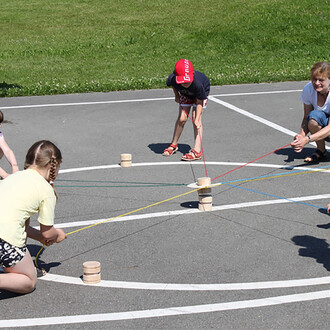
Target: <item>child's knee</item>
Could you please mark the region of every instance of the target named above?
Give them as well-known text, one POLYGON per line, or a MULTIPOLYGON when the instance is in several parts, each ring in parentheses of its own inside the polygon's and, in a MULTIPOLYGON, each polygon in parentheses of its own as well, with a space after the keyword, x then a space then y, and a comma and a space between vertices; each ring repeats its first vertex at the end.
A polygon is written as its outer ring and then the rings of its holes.
POLYGON ((32 293, 36 288, 36 284, 32 285, 34 284, 31 285, 26 288, 26 292, 24 293, 32 293))
POLYGON ((21 293, 30 293, 34 291, 36 287, 37 281, 37 277, 35 278, 28 278, 28 279, 25 284, 23 288, 22 289, 23 292, 21 293))
POLYGON ((35 268, 35 272, 31 275, 31 273, 28 277, 26 274, 26 279, 25 286, 24 290, 27 291, 23 293, 30 293, 34 291, 36 287, 37 283, 37 271, 35 268))
POLYGON ((189 118, 185 115, 181 115, 178 119, 178 123, 180 126, 184 126, 188 119, 189 118))
POLYGON ((178 122, 179 125, 183 127, 187 121, 186 119, 179 119, 178 122))

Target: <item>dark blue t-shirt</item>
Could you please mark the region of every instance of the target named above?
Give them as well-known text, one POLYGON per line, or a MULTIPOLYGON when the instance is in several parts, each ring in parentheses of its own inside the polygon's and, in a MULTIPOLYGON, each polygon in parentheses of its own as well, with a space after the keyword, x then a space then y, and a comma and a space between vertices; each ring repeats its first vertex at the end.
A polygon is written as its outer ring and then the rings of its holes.
POLYGON ((188 88, 184 88, 181 84, 177 84, 176 82, 176 78, 174 73, 170 74, 167 80, 167 86, 175 88, 179 93, 180 94, 185 96, 189 98, 189 99, 193 99, 197 98, 198 99, 203 100, 207 99, 208 96, 210 91, 210 82, 206 75, 198 71, 194 71, 194 79, 192 83, 188 88))

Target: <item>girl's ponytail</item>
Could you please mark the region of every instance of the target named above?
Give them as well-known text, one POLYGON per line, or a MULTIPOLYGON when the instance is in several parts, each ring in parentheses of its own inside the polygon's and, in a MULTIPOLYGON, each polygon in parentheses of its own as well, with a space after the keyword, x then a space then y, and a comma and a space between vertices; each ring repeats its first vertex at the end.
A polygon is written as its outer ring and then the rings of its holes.
POLYGON ((47 181, 50 183, 54 190, 55 194, 57 198, 57 194, 52 181, 54 181, 56 177, 56 166, 62 162, 62 156, 60 151, 55 144, 47 140, 42 140, 33 144, 28 151, 26 157, 24 165, 24 169, 26 169, 33 165, 42 168, 47 167, 50 163, 50 172, 49 177, 47 181))

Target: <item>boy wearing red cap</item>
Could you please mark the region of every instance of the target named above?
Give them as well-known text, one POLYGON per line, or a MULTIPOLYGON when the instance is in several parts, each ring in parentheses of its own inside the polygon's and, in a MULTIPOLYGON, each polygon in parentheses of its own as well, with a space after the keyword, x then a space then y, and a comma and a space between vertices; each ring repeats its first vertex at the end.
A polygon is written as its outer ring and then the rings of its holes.
POLYGON ((181 59, 176 63, 174 72, 170 74, 167 80, 167 86, 171 86, 174 92, 176 102, 179 103, 179 115, 176 122, 172 141, 169 147, 166 148, 163 153, 164 156, 169 156, 175 153, 178 149, 178 142, 189 114, 191 107, 193 107, 192 115, 195 143, 194 148, 188 153, 183 155, 181 159, 185 161, 201 160, 202 136, 203 130, 201 118, 203 110, 206 106, 210 89, 210 82, 206 75, 198 71, 194 71, 192 64, 188 59, 181 59))

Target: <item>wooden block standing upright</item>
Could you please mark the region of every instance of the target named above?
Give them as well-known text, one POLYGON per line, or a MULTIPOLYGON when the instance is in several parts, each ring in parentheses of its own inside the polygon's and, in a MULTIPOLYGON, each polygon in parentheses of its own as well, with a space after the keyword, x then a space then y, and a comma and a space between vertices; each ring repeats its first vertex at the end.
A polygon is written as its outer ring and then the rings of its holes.
POLYGON ((89 284, 95 284, 100 282, 101 280, 101 275, 100 270, 101 272, 101 267, 100 262, 96 261, 88 261, 83 263, 83 272, 84 270, 83 279, 84 283, 89 284))
POLYGON ((211 211, 212 209, 212 199, 211 188, 207 188, 211 183, 211 179, 212 178, 208 177, 197 178, 197 185, 199 186, 206 187, 198 190, 199 199, 199 203, 198 207, 200 211, 211 211))
POLYGON ((132 155, 127 153, 123 153, 122 155, 121 153, 121 164, 120 162, 121 167, 131 167, 132 163, 132 155))

